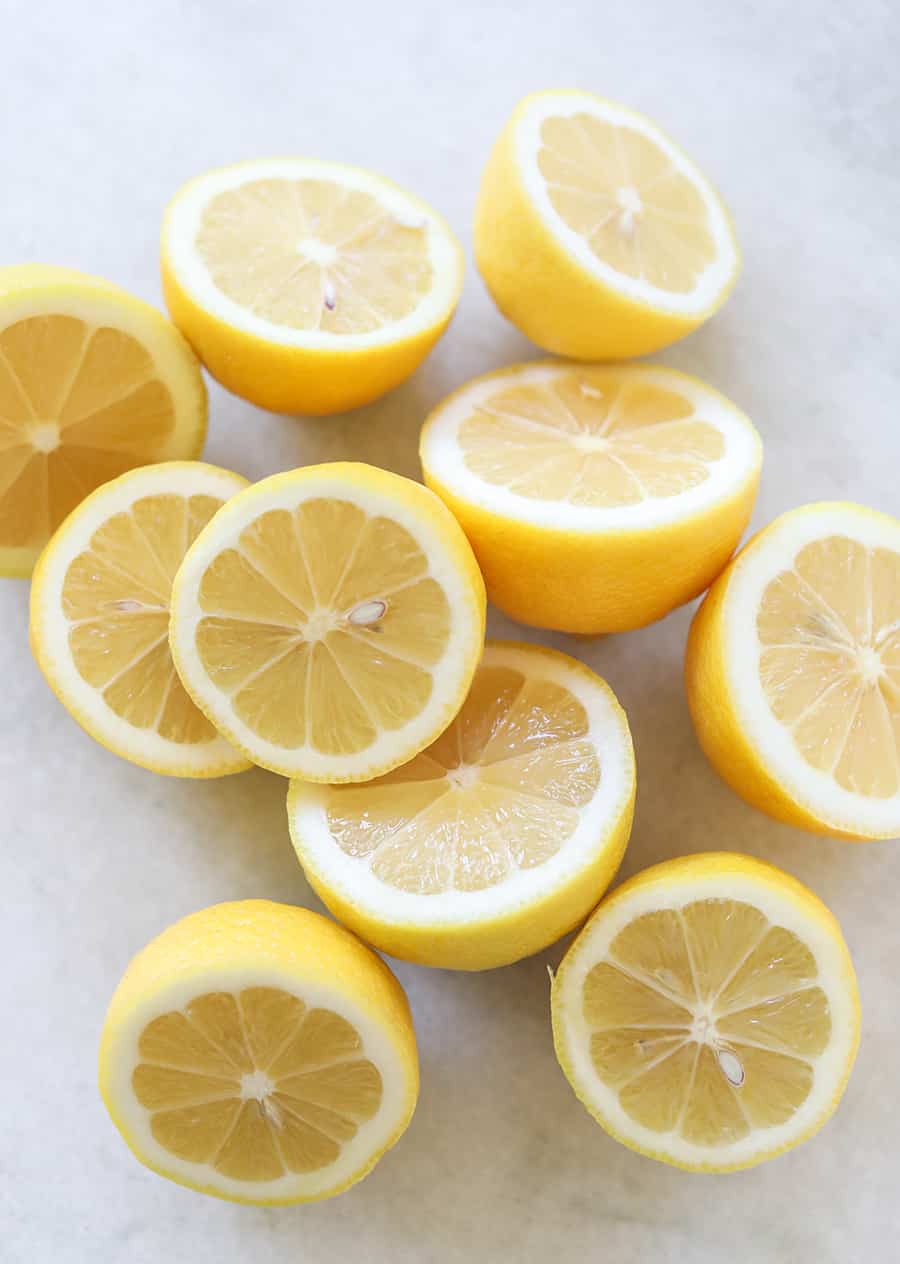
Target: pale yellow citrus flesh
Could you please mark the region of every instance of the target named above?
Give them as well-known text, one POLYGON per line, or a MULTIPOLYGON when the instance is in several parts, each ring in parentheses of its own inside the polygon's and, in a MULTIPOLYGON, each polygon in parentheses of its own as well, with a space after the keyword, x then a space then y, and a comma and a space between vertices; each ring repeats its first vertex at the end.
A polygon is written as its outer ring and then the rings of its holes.
POLYGON ((61 613, 69 625, 68 638, 71 655, 80 676, 99 693, 112 712, 137 729, 151 729, 167 740, 188 745, 215 742, 219 734, 189 698, 177 676, 168 644, 169 602, 173 579, 188 547, 224 501, 208 495, 155 494, 135 500, 128 511, 115 513, 93 533, 89 547, 75 557, 66 571, 61 594, 61 613))
POLYGON ((587 112, 546 118, 541 124, 537 164, 554 210, 600 260, 626 277, 643 279, 657 289, 679 294, 691 293, 702 273, 716 257, 716 244, 708 226, 706 206, 694 184, 651 139, 626 123, 599 118, 587 112))
POLYGON ((295 510, 264 511, 241 535, 238 547, 222 550, 204 573, 198 594, 203 614, 196 629, 196 651, 214 686, 230 695, 235 712, 252 733, 284 748, 308 745, 325 754, 352 754, 369 747, 381 729, 397 729, 420 711, 432 692, 431 668, 440 660, 449 636, 451 614, 444 590, 428 573, 428 559, 409 531, 385 516, 370 516, 349 500, 309 499, 295 510))
POLYGON ((590 507, 607 508, 638 504, 645 499, 675 497, 709 478, 709 464, 721 458, 726 447, 720 429, 704 419, 689 399, 671 388, 628 375, 583 366, 560 370, 549 379, 505 386, 476 405, 459 429, 458 440, 467 468, 481 480, 506 487, 524 497, 590 507))
POLYGON ((176 426, 175 404, 168 386, 155 375, 153 358, 137 339, 117 328, 97 326, 73 316, 45 314, 16 321, 0 331, 0 548, 39 550, 67 514, 95 487, 127 470, 155 460, 166 451, 176 426))
POLYGON ((614 1092, 628 1117, 650 1130, 705 1147, 731 1144, 757 1130, 786 1122, 806 1100, 813 1082, 815 1058, 829 1045, 831 1022, 827 997, 818 983, 814 956, 795 933, 771 924, 757 908, 737 900, 708 899, 640 915, 612 940, 607 958, 593 966, 583 985, 583 1013, 590 1032, 590 1057, 597 1075, 614 1092))
POLYGON ((789 730, 796 748, 811 767, 829 774, 843 789, 866 797, 889 798, 900 791, 900 553, 885 547, 868 547, 850 538, 832 534, 808 544, 799 551, 793 563, 766 586, 757 616, 757 630, 761 644, 760 675, 764 695, 775 718, 789 730))
POLYGON ((584 707, 570 691, 556 682, 528 679, 522 670, 501 666, 481 666, 463 708, 448 730, 422 754, 396 771, 363 786, 327 788, 325 803, 328 827, 337 845, 390 887, 418 894, 481 891, 504 882, 516 871, 538 867, 562 849, 579 824, 579 808, 591 801, 602 776, 597 751, 588 737, 589 721, 584 707))
POLYGON ((252 180, 213 196, 203 211, 195 246, 217 288, 235 303, 274 324, 298 331, 316 330, 338 335, 368 333, 393 323, 412 312, 433 285, 425 222, 397 218, 370 193, 324 179, 267 178, 252 180))
POLYGON ((131 1086, 137 1101, 149 1112, 152 1136, 170 1154, 190 1162, 208 1165, 215 1173, 243 1182, 270 1182, 290 1173, 311 1173, 334 1163, 361 1123, 375 1116, 382 1098, 382 1078, 376 1066, 362 1054, 360 1035, 347 1020, 326 1008, 309 1006, 297 995, 276 987, 247 987, 238 992, 220 991, 196 996, 185 1008, 159 1015, 141 1032, 131 1086))

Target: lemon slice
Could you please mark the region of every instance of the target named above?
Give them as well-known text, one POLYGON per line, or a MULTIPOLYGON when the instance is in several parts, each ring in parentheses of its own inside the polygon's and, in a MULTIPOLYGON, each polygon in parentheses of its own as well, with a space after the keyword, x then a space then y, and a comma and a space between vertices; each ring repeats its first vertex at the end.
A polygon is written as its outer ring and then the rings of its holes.
POLYGON ((292 471, 262 480, 221 509, 190 549, 175 581, 170 639, 180 676, 199 707, 253 761, 282 774, 327 781, 365 780, 409 760, 444 729, 462 705, 483 647, 485 600, 483 581, 461 529, 438 499, 417 483, 366 465, 337 463, 292 471))
POLYGON ((475 253, 480 272, 499 307, 528 337, 549 351, 581 359, 616 359, 656 351, 695 329, 723 303, 739 272, 740 257, 728 214, 714 188, 693 163, 654 123, 624 107, 582 91, 553 91, 530 95, 520 102, 497 141, 483 175, 475 218, 475 253))
POLYGON ((408 377, 429 352, 451 319, 461 290, 463 270, 462 250, 444 220, 427 204, 378 175, 338 163, 290 158, 247 162, 198 176, 178 193, 167 210, 162 230, 162 268, 165 297, 173 317, 215 377, 231 390, 261 407, 288 413, 331 413, 370 402, 408 377))
POLYGON ((624 884, 603 902, 567 953, 552 985, 552 1015, 557 1056, 578 1097, 603 1127, 624 1144, 648 1156, 691 1170, 724 1171, 752 1166, 800 1143, 821 1127, 836 1107, 852 1068, 859 1037, 859 1003, 853 965, 836 920, 812 892, 781 870, 744 856, 723 853, 681 858, 652 867, 624 884))
POLYGON ((173 578, 188 546, 226 500, 248 485, 238 474, 197 462, 168 462, 131 471, 97 489, 65 520, 40 558, 32 583, 30 631, 33 653, 52 689, 76 721, 107 749, 147 769, 176 776, 212 777, 245 770, 249 762, 226 742, 186 694, 176 674, 168 643, 169 602, 173 578))
POLYGON ((416 1042, 407 1000, 397 980, 380 959, 340 926, 308 910, 255 899, 217 905, 186 917, 162 933, 134 958, 115 992, 105 1020, 100 1047, 100 1089, 112 1119, 139 1160, 162 1175, 202 1192, 245 1203, 280 1204, 311 1201, 337 1194, 363 1177, 406 1129, 419 1093, 416 1042))
POLYGON ((692 624, 686 663, 688 698, 699 741, 719 774, 750 803, 778 819, 811 831, 858 840, 900 836, 900 520, 851 503, 811 504, 783 515, 754 537, 714 585, 692 624))
POLYGON ((484 574, 491 600, 516 620, 537 626, 587 634, 627 630, 651 622, 703 591, 725 565, 750 519, 760 474, 763 447, 753 425, 729 401, 699 380, 658 365, 601 367, 549 361, 515 366, 474 379, 437 407, 422 430, 421 455, 426 482, 448 504, 469 537, 484 574))
POLYGON ((294 781, 288 803, 291 836, 308 879, 334 915, 381 950, 421 964, 461 969, 483 969, 508 963, 548 946, 588 914, 618 868, 630 834, 635 792, 634 760, 627 720, 607 684, 574 659, 543 647, 489 642, 465 704, 454 722, 425 752, 387 776, 363 786, 317 786, 294 781))
POLYGON ((0 267, 0 575, 27 576, 50 535, 71 510, 98 485, 134 467, 156 461, 198 456, 206 436, 207 398, 197 359, 178 331, 156 310, 110 283, 68 269, 39 265, 0 267))

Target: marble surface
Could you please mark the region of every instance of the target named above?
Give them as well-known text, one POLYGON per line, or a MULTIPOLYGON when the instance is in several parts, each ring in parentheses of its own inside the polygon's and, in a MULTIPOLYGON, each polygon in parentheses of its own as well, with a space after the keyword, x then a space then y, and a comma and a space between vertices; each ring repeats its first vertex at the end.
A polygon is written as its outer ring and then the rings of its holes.
MULTIPOLYGON (((5 1264, 219 1264, 353 1259, 357 1264, 593 1259, 843 1264, 881 1257, 899 1232, 900 1124, 898 975, 900 854, 895 844, 856 846, 809 838, 757 815, 717 780, 696 747, 682 694, 681 663, 690 609, 630 636, 589 643, 542 638, 581 657, 609 679, 631 716, 639 768, 638 816, 623 875, 672 855, 726 846, 780 863, 815 889, 841 917, 858 968, 864 1009, 862 1050, 841 1110, 819 1137, 793 1154, 746 1174, 712 1179, 682 1174, 629 1153, 591 1123, 557 1068, 550 1043, 547 967, 559 961, 562 945, 510 968, 476 976, 396 966, 412 1002, 422 1051, 422 1097, 409 1133, 360 1187, 336 1201, 305 1209, 249 1210, 198 1196, 151 1175, 130 1158, 95 1091, 95 1048, 106 1004, 130 955, 180 914, 223 899, 262 896, 316 906, 287 840, 283 781, 261 771, 213 784, 176 783, 128 766, 92 743, 54 700, 27 652, 27 584, 0 582, 0 790, 3 806, 0 1082, 0 1256, 5 1264)), ((579 0, 394 4, 154 0, 4 1, 0 57, 3 187, 0 203, 0 259, 53 261, 97 272, 158 303, 157 236, 161 208, 175 189, 198 170, 245 157, 294 152, 347 160, 380 170, 434 202, 470 247, 470 219, 480 168, 495 132, 521 94, 546 86, 588 86, 656 116, 716 180, 734 212, 745 257, 744 277, 721 315, 663 359, 709 379, 755 418, 767 447, 756 525, 801 501, 844 496, 897 512, 900 462, 896 312, 900 287, 899 16, 888 0, 759 0, 750 7, 693 0, 579 0)), ((318 422, 269 417, 213 386, 208 459, 255 477, 302 463, 350 456, 416 474, 416 435, 426 410, 471 375, 535 353, 494 310, 471 265, 458 318, 427 364, 400 390, 356 414, 318 422)), ((537 638, 492 614, 492 632, 537 638)))

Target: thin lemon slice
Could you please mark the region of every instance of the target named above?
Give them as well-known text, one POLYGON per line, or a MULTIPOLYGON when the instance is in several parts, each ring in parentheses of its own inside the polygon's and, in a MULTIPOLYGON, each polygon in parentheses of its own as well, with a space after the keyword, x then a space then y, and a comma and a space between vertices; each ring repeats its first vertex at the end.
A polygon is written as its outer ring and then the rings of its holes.
POLYGON ((170 312, 212 373, 229 389, 264 408, 287 413, 330 413, 367 403, 407 378, 429 352, 451 319, 460 293, 463 271, 462 250, 446 223, 430 206, 378 175, 337 163, 290 158, 247 162, 201 175, 180 190, 166 212, 162 235, 163 286, 170 312))
POLYGON ((816 503, 784 514, 752 539, 714 585, 692 624, 686 662, 688 700, 699 740, 714 767, 745 800, 772 816, 808 830, 858 840, 900 836, 900 520, 850 503, 816 503))
POLYGON ((502 965, 546 947, 579 922, 594 906, 618 867, 630 834, 635 792, 634 760, 627 720, 608 686, 580 663, 560 653, 537 646, 489 643, 465 704, 449 728, 424 753, 387 776, 363 786, 316 786, 294 781, 288 803, 291 834, 306 876, 338 919, 386 952, 423 964, 463 969, 482 969, 502 965))
POLYGON ((257 900, 216 905, 182 919, 151 942, 132 960, 111 1001, 100 1042, 100 1089, 112 1119, 139 1160, 162 1175, 202 1192, 243 1203, 278 1204, 312 1201, 336 1194, 362 1178, 406 1129, 419 1093, 416 1042, 407 1000, 397 980, 380 959, 340 926, 308 910, 257 900))
POLYGON ((169 603, 173 578, 189 545, 225 501, 248 485, 238 474, 197 462, 168 462, 131 471, 95 490, 63 523, 40 558, 32 583, 30 630, 32 650, 51 688, 79 724, 107 749, 145 768, 175 776, 212 777, 245 770, 249 762, 224 739, 188 696, 176 674, 168 643, 169 603))
POLYGON ((461 529, 435 495, 407 479, 366 465, 337 463, 296 470, 265 479, 231 501, 213 519, 188 552, 174 585, 170 637, 178 673, 199 707, 253 761, 280 773, 325 781, 365 780, 407 761, 437 736, 459 710, 476 668, 484 638, 485 596, 481 576, 461 529))
POLYGON ((633 1150, 689 1170, 724 1171, 752 1166, 791 1148, 819 1129, 836 1108, 852 1068, 859 1037, 859 1002, 853 966, 837 921, 812 892, 778 869, 745 856, 716 853, 667 861, 629 880, 602 903, 565 956, 552 986, 552 1017, 557 1056, 578 1097, 606 1130, 633 1150))
POLYGON ((472 380, 437 407, 428 419, 420 442, 425 480, 449 506, 467 534, 481 566, 491 600, 512 617, 532 625, 588 634, 626 630, 651 622, 702 592, 726 564, 750 518, 760 475, 762 445, 754 426, 728 400, 699 380, 658 365, 604 367, 548 361, 510 367, 472 380))
POLYGON ((495 145, 483 175, 475 219, 475 251, 479 269, 499 307, 528 337, 549 351, 581 359, 616 359, 655 351, 692 331, 721 306, 738 275, 740 260, 728 213, 712 185, 660 128, 639 114, 585 91, 553 91, 530 95, 519 103, 495 145))
POLYGON ((203 447, 208 402, 197 359, 175 327, 152 307, 108 282, 67 269, 40 265, 0 267, 0 575, 28 576, 43 546, 64 517, 97 486, 131 468, 156 461, 196 457, 203 447))

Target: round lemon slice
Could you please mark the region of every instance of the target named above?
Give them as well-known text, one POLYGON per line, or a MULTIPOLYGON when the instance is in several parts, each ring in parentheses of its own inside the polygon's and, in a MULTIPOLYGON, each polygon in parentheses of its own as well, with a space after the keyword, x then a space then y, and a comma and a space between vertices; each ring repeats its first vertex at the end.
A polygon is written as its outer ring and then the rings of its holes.
POLYGON ((70 514, 42 554, 32 582, 30 632, 33 653, 52 690, 80 725, 107 749, 145 768, 177 777, 212 777, 245 770, 249 762, 223 739, 187 695, 176 674, 168 643, 169 601, 173 579, 188 546, 225 501, 248 485, 238 474, 197 462, 168 462, 133 470, 97 489, 70 514))
POLYGON ((516 108, 495 145, 483 175, 475 217, 475 249, 478 268, 501 311, 538 345, 555 353, 581 359, 617 359, 656 351, 693 330, 721 306, 739 273, 739 253, 727 211, 712 185, 661 129, 639 114, 586 91, 550 91, 527 96, 516 108))
POLYGON ((425 480, 451 508, 473 545, 492 601, 516 620, 537 626, 585 634, 621 631, 643 626, 697 596, 717 576, 737 545, 752 513, 762 462, 762 442, 749 420, 723 396, 697 379, 658 365, 596 366, 548 361, 514 366, 474 379, 438 406, 427 420, 420 443, 425 480))
POLYGON ((163 1176, 204 1193, 244 1203, 281 1204, 313 1201, 335 1195, 362 1178, 405 1130, 417 1102, 418 1072, 415 1036, 406 996, 387 965, 343 928, 308 910, 257 899, 214 906, 180 920, 151 942, 131 962, 112 999, 103 1028, 99 1062, 100 1090, 113 1121, 138 1159, 163 1176))
POLYGON ((197 359, 177 329, 152 307, 108 282, 64 268, 39 265, 0 267, 0 575, 29 576, 42 547, 69 512, 100 484, 132 468, 152 462, 197 457, 204 444, 207 415, 206 393, 197 359))
POLYGON ((454 518, 431 492, 407 479, 366 465, 337 463, 304 468, 267 478, 233 499, 213 519, 188 552, 174 584, 170 638, 176 665, 187 690, 211 721, 255 762, 283 774, 318 781, 354 781, 372 778, 412 758, 448 725, 464 700, 484 644, 485 588, 469 545, 454 518))
POLYGON ((250 161, 197 176, 176 195, 166 212, 162 233, 162 271, 165 296, 172 315, 212 374, 232 392, 275 412, 324 414, 353 408, 373 400, 408 377, 429 352, 451 319, 462 287, 463 252, 447 224, 429 205, 376 174, 341 164, 298 158, 250 161))
POLYGON ((317 786, 294 781, 287 803, 292 839, 308 879, 335 916, 385 952, 422 964, 472 970, 503 965, 547 947, 590 912, 618 868, 630 834, 635 794, 635 769, 627 720, 607 684, 578 662, 560 653, 537 646, 489 643, 465 704, 449 728, 422 754, 387 776, 363 786, 317 786))
POLYGON ((748 802, 777 819, 814 832, 858 840, 900 836, 900 520, 850 503, 811 504, 784 514, 753 538, 715 583, 693 621, 686 659, 687 695, 698 739, 717 772, 748 802))
POLYGON ((812 892, 781 870, 744 856, 712 853, 664 862, 627 881, 602 903, 565 956, 551 988, 555 1050, 565 1073, 585 1107, 620 1142, 648 1156, 690 1170, 725 1171, 753 1166, 798 1144, 819 1129, 836 1108, 852 1068, 859 1037, 859 1002, 853 966, 836 920, 812 892))

